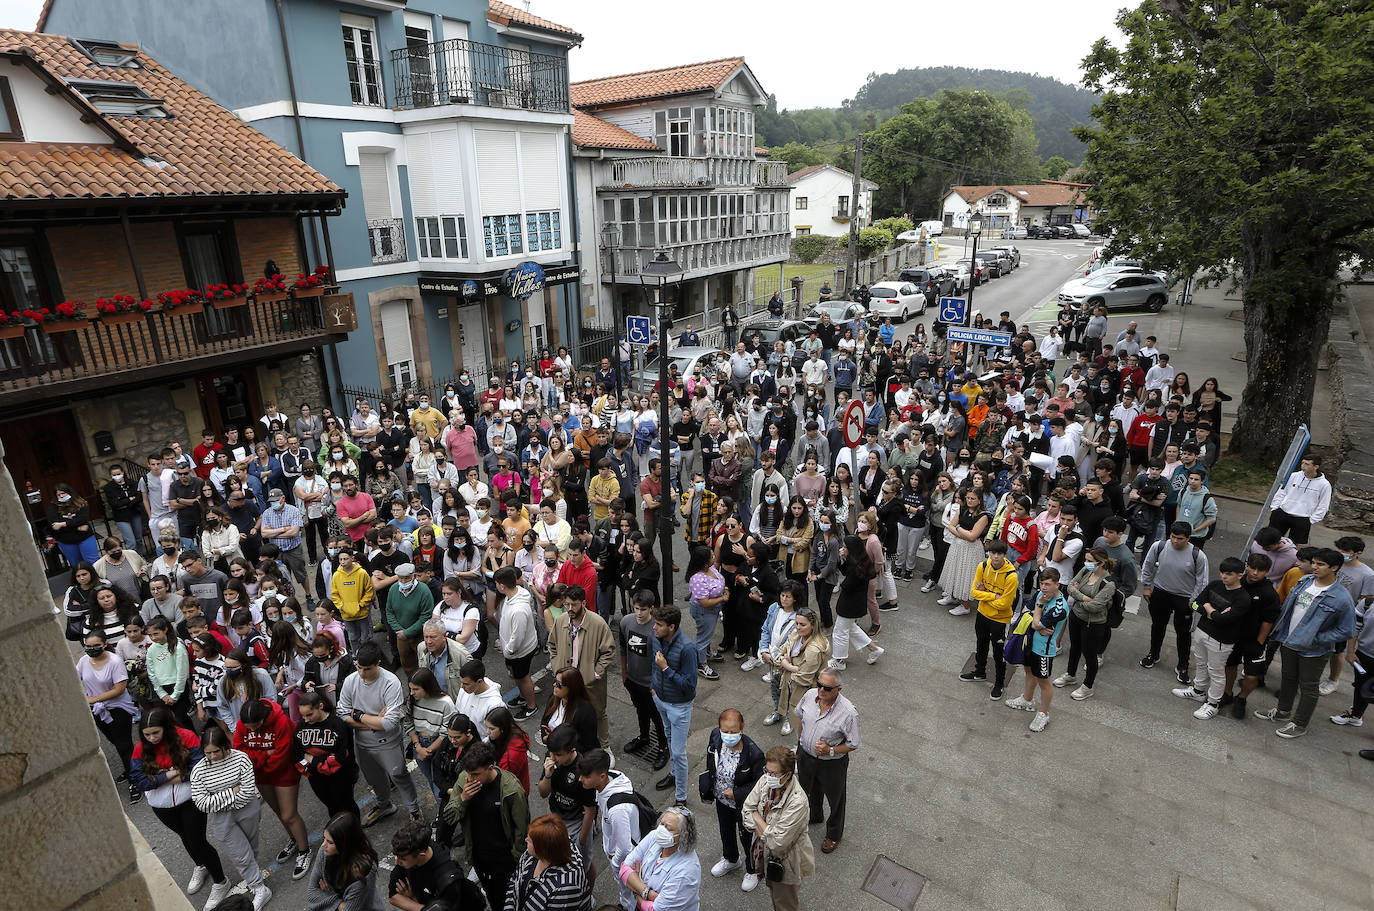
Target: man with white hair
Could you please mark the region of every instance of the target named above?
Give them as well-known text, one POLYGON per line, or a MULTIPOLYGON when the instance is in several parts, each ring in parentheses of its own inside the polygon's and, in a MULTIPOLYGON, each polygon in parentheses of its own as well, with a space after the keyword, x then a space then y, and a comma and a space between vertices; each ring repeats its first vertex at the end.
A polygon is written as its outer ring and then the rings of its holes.
POLYGON ((469 651, 455 639, 448 638, 443 621, 430 619, 423 623, 422 631, 423 641, 416 649, 417 667, 430 669, 457 706, 463 693, 461 669, 471 658, 469 651))

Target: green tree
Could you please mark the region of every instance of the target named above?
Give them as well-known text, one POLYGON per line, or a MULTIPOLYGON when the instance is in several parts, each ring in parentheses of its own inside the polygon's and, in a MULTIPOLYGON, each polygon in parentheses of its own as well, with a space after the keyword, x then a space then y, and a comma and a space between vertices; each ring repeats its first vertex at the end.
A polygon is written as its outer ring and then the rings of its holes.
POLYGON ((869 257, 890 247, 893 242, 893 234, 886 229, 874 227, 861 229, 858 235, 859 254, 861 258, 869 257))
POLYGON ((787 162, 789 174, 809 166, 824 163, 826 159, 820 152, 810 146, 795 142, 791 142, 770 149, 770 158, 787 162))
POLYGON ((1087 162, 1098 183, 1090 197, 1119 231, 1111 252, 1131 252, 1180 275, 1201 274, 1209 282, 1232 281, 1242 294, 1248 375, 1228 451, 1272 462, 1281 457, 1296 426, 1310 417, 1318 357, 1340 292, 1338 268, 1358 248, 1361 233, 1374 226, 1374 96, 1374 8, 1362 0, 1253 0, 1247 3, 1147 0, 1116 19, 1125 40, 1122 50, 1101 39, 1084 62, 1086 86, 1104 95, 1095 111, 1100 128, 1078 128, 1079 138, 1089 143, 1087 162))
POLYGON ((1046 177, 1050 180, 1060 180, 1067 171, 1073 166, 1071 162, 1060 156, 1054 155, 1045 161, 1042 168, 1046 177))

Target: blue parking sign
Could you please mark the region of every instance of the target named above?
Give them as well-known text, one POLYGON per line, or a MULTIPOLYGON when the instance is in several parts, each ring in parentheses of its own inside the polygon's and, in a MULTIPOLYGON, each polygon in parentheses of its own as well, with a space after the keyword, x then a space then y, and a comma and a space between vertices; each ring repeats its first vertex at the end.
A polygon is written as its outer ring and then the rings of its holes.
POLYGON ((626 316, 626 337, 629 343, 640 345, 649 345, 651 339, 650 320, 649 316, 626 316))
POLYGON ((965 319, 967 299, 959 297, 943 297, 939 299, 938 322, 954 325, 964 325, 965 319))

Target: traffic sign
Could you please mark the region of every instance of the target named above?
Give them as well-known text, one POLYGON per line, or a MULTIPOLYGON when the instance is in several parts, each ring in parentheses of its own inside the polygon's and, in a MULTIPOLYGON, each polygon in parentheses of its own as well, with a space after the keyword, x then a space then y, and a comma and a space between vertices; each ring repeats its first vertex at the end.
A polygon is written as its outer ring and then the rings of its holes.
POLYGON ((1004 348, 1010 346, 1012 339, 1012 335, 1006 332, 958 327, 951 327, 947 332, 947 339, 952 342, 966 342, 979 345, 1004 348))
POLYGON ((630 344, 649 345, 651 340, 650 317, 646 316, 632 316, 626 316, 626 337, 630 344))
POLYGON ((842 435, 843 441, 848 448, 856 448, 862 441, 864 437, 864 415, 862 402, 855 400, 849 403, 843 415, 842 424, 842 435))
POLYGON ((939 301, 938 322, 954 325, 964 325, 967 303, 966 298, 952 297, 941 297, 939 301))

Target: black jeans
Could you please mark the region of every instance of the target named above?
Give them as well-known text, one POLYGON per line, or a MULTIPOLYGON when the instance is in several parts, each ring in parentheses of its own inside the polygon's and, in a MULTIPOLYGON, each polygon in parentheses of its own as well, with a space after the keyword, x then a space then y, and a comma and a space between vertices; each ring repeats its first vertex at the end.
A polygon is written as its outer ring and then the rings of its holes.
POLYGON ((1086 663, 1086 673, 1083 683, 1086 688, 1092 689, 1099 667, 1099 656, 1105 647, 1105 634, 1110 629, 1106 622, 1098 623, 1089 623, 1071 612, 1068 622, 1068 632, 1070 640, 1070 647, 1067 674, 1075 677, 1080 658, 1084 658, 1086 663))
POLYGON ((481 886, 488 899, 491 909, 504 909, 506 896, 510 880, 516 869, 516 862, 507 854, 498 861, 487 859, 474 859, 473 866, 476 870, 481 886))
POLYGON ((1187 672, 1190 667, 1189 663, 1191 636, 1191 598, 1181 595, 1154 588, 1148 603, 1151 618, 1150 653, 1157 663, 1160 657, 1167 629, 1171 619, 1174 627, 1178 655, 1177 668, 1187 672))
POLYGON ((751 830, 744 827, 739 807, 744 800, 737 794, 737 806, 732 808, 716 799, 715 804, 722 846, 722 858, 733 863, 741 860, 739 847, 743 848, 743 859, 746 873, 755 874, 752 856, 753 835, 751 830))
POLYGON ((314 774, 307 778, 312 791, 324 806, 330 819, 339 813, 347 811, 361 819, 362 815, 354 797, 357 776, 356 771, 351 775, 345 775, 340 772, 332 775, 314 774))
POLYGON ((1354 695, 1351 708, 1352 715, 1362 718, 1369 704, 1369 700, 1364 697, 1362 693, 1370 678, 1374 676, 1374 656, 1356 651, 1356 664, 1364 668, 1363 673, 1356 671, 1354 686, 1354 695))
POLYGON ((818 578, 814 585, 816 600, 816 605, 821 621, 822 628, 828 629, 835 625, 831 607, 831 601, 835 586, 818 578))
POLYGON ((178 836, 188 854, 197 867, 205 867, 213 883, 225 882, 225 876, 219 856, 206 838, 207 820, 206 814, 198 809, 190 799, 180 804, 167 808, 151 808, 156 816, 164 825, 178 836))
POLYGON ((1000 689, 1005 681, 1006 666, 1003 654, 1006 635, 1006 624, 992 619, 978 611, 974 622, 976 638, 975 663, 974 672, 980 675, 986 675, 988 652, 991 647, 995 671, 995 686, 1000 689))
POLYGON ((819 760, 802 748, 797 754, 797 774, 799 782, 809 798, 810 823, 818 823, 822 821, 825 800, 829 802, 830 816, 825 821, 825 838, 838 842, 842 839, 844 829, 847 789, 848 754, 837 759, 819 760))
POLYGON ((635 709, 638 721, 640 739, 647 741, 650 735, 651 722, 657 734, 659 747, 666 750, 668 741, 664 731, 662 718, 653 701, 650 687, 625 678, 624 683, 635 709))
POLYGON ((722 653, 727 653, 734 649, 738 650, 738 643, 748 645, 746 638, 742 633, 744 603, 747 599, 747 586, 743 588, 727 586, 726 599, 722 606, 720 621, 722 636, 719 648, 722 653))
POLYGON ((931 570, 923 577, 927 580, 939 580, 949 548, 949 544, 945 539, 943 532, 931 534, 930 538, 934 555, 934 560, 931 570))
POLYGON ((1276 508, 1271 510, 1269 518, 1269 525, 1288 537, 1294 544, 1299 546, 1307 544, 1309 540, 1311 521, 1308 517, 1293 516, 1280 509, 1276 508))
POLYGON ((323 516, 316 519, 306 519, 304 531, 308 555, 310 563, 316 563, 318 558, 317 539, 319 543, 327 545, 328 540, 327 525, 327 519, 323 516))
POLYGON ((122 709, 112 708, 108 709, 111 720, 107 722, 95 717, 95 723, 100 731, 116 750, 126 776, 130 774, 133 748, 132 726, 135 720, 132 714, 122 709))

